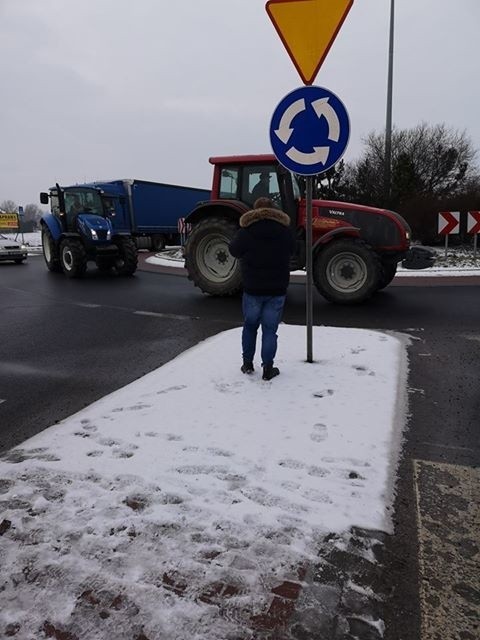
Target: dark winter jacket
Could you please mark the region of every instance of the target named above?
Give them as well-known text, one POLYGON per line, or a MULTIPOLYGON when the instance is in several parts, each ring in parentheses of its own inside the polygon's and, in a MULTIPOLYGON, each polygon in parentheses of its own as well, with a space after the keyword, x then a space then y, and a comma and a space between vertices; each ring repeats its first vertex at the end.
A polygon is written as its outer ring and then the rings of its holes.
POLYGON ((290 258, 294 250, 294 237, 290 225, 290 219, 286 214, 279 210, 271 208, 262 208, 249 211, 240 217, 240 228, 229 245, 230 253, 240 260, 244 292, 254 295, 285 295, 289 282, 290 273, 289 268, 290 258))

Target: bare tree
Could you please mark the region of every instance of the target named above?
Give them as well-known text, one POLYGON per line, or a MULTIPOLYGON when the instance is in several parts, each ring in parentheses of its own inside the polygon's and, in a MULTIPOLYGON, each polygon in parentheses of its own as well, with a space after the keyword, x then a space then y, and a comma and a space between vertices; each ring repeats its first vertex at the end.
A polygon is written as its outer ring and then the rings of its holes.
POLYGON ((24 221, 32 221, 36 225, 38 221, 43 214, 41 208, 37 204, 29 203, 24 208, 24 221))
POLYGON ((0 209, 7 213, 17 213, 18 209, 17 205, 14 201, 10 200, 4 200, 0 205, 0 209))
MULTIPOLYGON (((343 201, 350 200, 353 192, 352 181, 354 178, 351 165, 347 164, 343 159, 341 161, 326 171, 316 175, 314 178, 314 197, 327 200, 341 200, 343 201)), ((305 191, 305 177, 297 174, 297 179, 303 192, 305 191)))
POLYGON ((381 206, 388 206, 399 209, 402 204, 420 196, 437 198, 462 194, 471 180, 478 176, 478 169, 475 164, 476 151, 466 133, 448 128, 445 124, 429 125, 424 123, 407 130, 394 130, 392 136, 392 185, 390 198, 386 199, 383 181, 384 169, 384 135, 373 132, 364 140, 366 148, 360 160, 353 164, 353 185, 357 198, 364 202, 381 206))

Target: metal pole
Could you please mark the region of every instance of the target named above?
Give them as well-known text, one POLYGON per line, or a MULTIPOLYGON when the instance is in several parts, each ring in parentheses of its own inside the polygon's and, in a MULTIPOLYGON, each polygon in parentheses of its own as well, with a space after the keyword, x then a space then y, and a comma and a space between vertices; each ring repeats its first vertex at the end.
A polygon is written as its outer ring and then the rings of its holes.
POLYGON ((306 270, 307 274, 306 285, 306 317, 307 339, 307 362, 312 363, 313 361, 312 335, 313 317, 313 284, 312 261, 312 206, 313 176, 307 176, 306 179, 306 270))
POLYGON ((393 64, 394 42, 394 0, 391 0, 390 15, 389 53, 388 60, 387 98, 386 118, 385 141, 384 176, 384 194, 386 202, 385 204, 388 205, 391 193, 391 161, 392 139, 392 107, 393 85, 393 64))
POLYGON ((447 259, 448 242, 448 234, 445 234, 445 259, 447 259))

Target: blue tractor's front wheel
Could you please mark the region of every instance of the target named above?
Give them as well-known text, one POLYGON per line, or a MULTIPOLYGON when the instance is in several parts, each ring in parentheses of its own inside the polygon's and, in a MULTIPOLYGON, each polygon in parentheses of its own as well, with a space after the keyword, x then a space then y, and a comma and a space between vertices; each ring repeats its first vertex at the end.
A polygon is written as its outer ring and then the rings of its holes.
POLYGON ((87 258, 85 249, 79 240, 72 238, 65 238, 60 245, 60 262, 64 273, 67 277, 74 278, 78 278, 83 276, 87 267, 87 258))

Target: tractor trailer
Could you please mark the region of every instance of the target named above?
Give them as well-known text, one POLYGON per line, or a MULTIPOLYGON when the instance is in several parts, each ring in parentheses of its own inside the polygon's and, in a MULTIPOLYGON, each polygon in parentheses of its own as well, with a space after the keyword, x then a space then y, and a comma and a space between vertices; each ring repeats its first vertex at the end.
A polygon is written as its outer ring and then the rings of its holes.
MULTIPOLYGON (((185 219, 190 229, 185 246, 185 266, 190 280, 205 293, 216 296, 230 296, 241 290, 241 275, 238 261, 229 254, 228 244, 238 229, 240 216, 252 207, 255 200, 259 195, 265 196, 290 216, 292 230, 296 238, 296 251, 291 261, 291 271, 304 269, 306 265, 306 204, 301 181, 281 165, 273 155, 251 155, 209 158, 214 168, 211 201, 199 203, 185 219)), ((341 304, 361 303, 389 284, 395 276, 399 262, 408 269, 422 269, 433 265, 435 255, 424 247, 411 247, 411 232, 408 224, 397 212, 351 203, 314 199, 312 204, 313 264, 313 279, 318 292, 330 302, 341 304)))
POLYGON ((50 212, 42 217, 41 224, 43 254, 48 270, 63 272, 69 277, 81 277, 86 271, 88 262, 92 260, 101 271, 115 270, 119 275, 132 275, 137 267, 137 249, 162 250, 167 243, 180 244, 179 222, 200 202, 210 199, 210 191, 203 189, 138 180, 114 180, 81 184, 64 187, 58 184, 40 195, 41 204, 50 204, 50 212))

